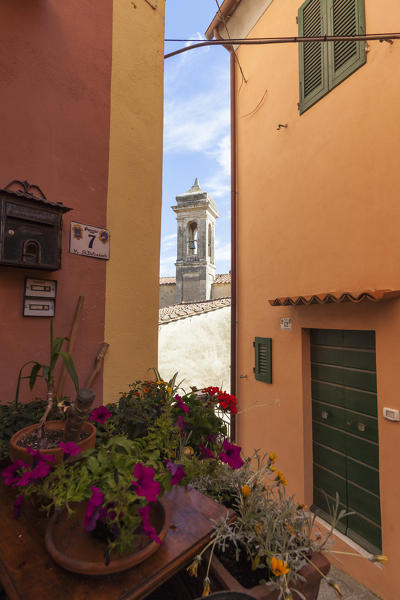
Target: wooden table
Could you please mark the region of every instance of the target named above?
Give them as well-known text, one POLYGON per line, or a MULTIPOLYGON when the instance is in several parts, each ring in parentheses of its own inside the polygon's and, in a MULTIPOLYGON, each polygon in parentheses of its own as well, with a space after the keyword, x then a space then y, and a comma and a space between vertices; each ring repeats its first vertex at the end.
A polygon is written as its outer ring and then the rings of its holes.
POLYGON ((84 576, 71 573, 57 566, 48 554, 44 545, 44 536, 47 520, 32 509, 26 510, 17 521, 12 518, 12 506, 16 491, 7 489, 0 483, 0 579, 11 600, 141 600, 163 583, 188 564, 209 539, 213 526, 211 519, 216 519, 227 514, 227 509, 193 489, 176 487, 166 496, 170 509, 170 528, 162 546, 154 555, 141 564, 119 574, 97 577, 84 576))

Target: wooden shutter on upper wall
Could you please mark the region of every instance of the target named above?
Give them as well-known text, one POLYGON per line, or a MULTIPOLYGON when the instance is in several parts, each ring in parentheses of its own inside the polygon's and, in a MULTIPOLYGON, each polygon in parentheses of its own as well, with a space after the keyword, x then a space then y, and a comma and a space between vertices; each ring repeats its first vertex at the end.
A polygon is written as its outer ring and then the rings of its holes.
MULTIPOLYGON (((328 92, 329 88, 328 74, 327 53, 326 44, 318 42, 299 43, 300 83, 300 99, 299 106, 301 114, 328 92)), ((325 35, 327 32, 326 13, 323 3, 327 0, 309 0, 300 7, 298 15, 299 31, 299 36, 309 37, 325 35)))
POLYGON ((255 366, 254 371, 256 380, 262 381, 268 383, 272 383, 272 338, 266 338, 256 337, 254 342, 255 354, 255 366))
MULTIPOLYGON (((329 78, 329 89, 331 89, 339 84, 356 70, 366 62, 365 42, 348 41, 350 42, 334 42, 328 44, 329 78)), ((365 34, 365 21, 364 0, 328 0, 328 16, 329 24, 328 28, 331 35, 346 36, 365 34)))

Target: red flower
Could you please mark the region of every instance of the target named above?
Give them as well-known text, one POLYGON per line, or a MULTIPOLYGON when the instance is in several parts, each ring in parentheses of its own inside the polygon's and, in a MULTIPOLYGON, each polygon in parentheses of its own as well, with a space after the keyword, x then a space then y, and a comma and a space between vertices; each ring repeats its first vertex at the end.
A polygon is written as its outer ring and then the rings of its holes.
POLYGON ((55 459, 53 454, 44 454, 39 451, 40 450, 36 450, 31 447, 27 447, 26 449, 27 451, 34 459, 53 463, 55 459))
POLYGON ((219 456, 222 462, 226 463, 234 469, 240 468, 244 463, 240 456, 241 447, 231 444, 225 439, 222 445, 225 452, 220 452, 219 456))
POLYGON ((134 468, 133 474, 137 481, 132 481, 132 485, 134 488, 137 495, 145 497, 148 502, 156 502, 158 496, 160 492, 161 488, 160 484, 154 480, 155 471, 153 467, 146 467, 139 461, 134 468))
POLYGON ((218 394, 221 391, 220 388, 211 386, 210 387, 204 388, 203 391, 204 392, 208 394, 210 396, 214 396, 218 394))
POLYGON ((161 541, 158 536, 153 526, 151 525, 149 516, 150 514, 150 506, 147 504, 138 510, 138 514, 139 514, 142 520, 142 524, 144 532, 147 535, 158 544, 161 544, 161 541))
POLYGON ((235 414, 237 413, 237 400, 235 396, 227 393, 227 392, 220 391, 218 395, 218 401, 220 406, 223 410, 227 410, 235 414))
POLYGON ((95 421, 101 424, 104 424, 106 420, 108 420, 112 415, 110 411, 105 406, 101 406, 91 412, 90 414, 89 421, 95 421))

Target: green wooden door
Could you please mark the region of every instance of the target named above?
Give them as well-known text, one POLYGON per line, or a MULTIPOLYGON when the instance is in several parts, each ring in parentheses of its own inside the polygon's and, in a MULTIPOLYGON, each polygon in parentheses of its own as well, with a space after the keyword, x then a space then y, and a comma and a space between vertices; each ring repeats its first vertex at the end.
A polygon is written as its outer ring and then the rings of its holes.
POLYGON ((377 413, 375 335, 374 331, 311 330, 311 357, 314 477, 314 509, 319 509, 327 519, 328 515, 327 498, 332 505, 338 492, 342 508, 355 513, 344 519, 338 529, 370 551, 381 551, 381 528, 379 482, 379 451, 377 413))

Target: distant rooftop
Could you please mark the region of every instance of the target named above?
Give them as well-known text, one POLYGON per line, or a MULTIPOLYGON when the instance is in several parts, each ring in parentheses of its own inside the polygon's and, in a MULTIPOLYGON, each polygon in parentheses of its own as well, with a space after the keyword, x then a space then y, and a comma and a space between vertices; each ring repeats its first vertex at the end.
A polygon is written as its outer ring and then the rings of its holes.
MULTIPOLYGON (((216 274, 215 279, 213 283, 216 284, 230 283, 231 281, 231 273, 226 273, 228 274, 216 274)), ((160 285, 169 285, 176 284, 176 277, 160 277, 160 285)))
POLYGON ((222 298, 193 303, 185 303, 177 304, 159 309, 159 324, 171 322, 220 309, 231 305, 231 298, 227 297, 228 298, 222 298))

